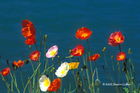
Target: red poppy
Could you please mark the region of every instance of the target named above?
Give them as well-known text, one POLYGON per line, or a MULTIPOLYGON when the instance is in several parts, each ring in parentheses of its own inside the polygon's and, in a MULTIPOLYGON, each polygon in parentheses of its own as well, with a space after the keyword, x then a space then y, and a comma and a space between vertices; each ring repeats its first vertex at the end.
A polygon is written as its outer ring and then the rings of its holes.
POLYGON ((81 56, 84 52, 84 47, 81 45, 77 45, 71 52, 70 54, 74 56, 81 56))
POLYGON ((3 76, 7 76, 10 72, 10 68, 8 67, 6 68, 2 70, 1 69, 1 73, 3 76))
POLYGON ((36 31, 34 26, 33 23, 27 20, 23 20, 22 23, 22 28, 23 26, 22 30, 22 34, 24 37, 28 37, 36 34, 36 31))
POLYGON ((27 37, 26 42, 25 40, 25 44, 29 45, 33 45, 34 44, 36 40, 35 41, 35 36, 33 35, 34 36, 27 37))
POLYGON ((125 59, 126 57, 125 53, 123 52, 119 52, 116 57, 117 57, 117 61, 121 61, 125 59))
POLYGON ((112 46, 116 46, 124 42, 124 37, 121 32, 120 30, 119 32, 117 31, 113 33, 112 33, 109 38, 108 41, 109 41, 108 44, 112 46))
POLYGON ((48 88, 49 91, 54 92, 52 91, 57 91, 58 88, 59 90, 61 83, 61 79, 57 78, 50 84, 50 86, 48 88))
POLYGON ((88 56, 88 60, 89 62, 91 58, 91 61, 95 61, 101 56, 99 54, 95 54, 93 55, 89 57, 88 56))
POLYGON ((93 31, 89 31, 91 30, 85 27, 81 27, 83 28, 78 29, 76 33, 76 37, 79 39, 85 40, 89 38, 91 36, 92 32, 93 31))
POLYGON ((40 55, 39 51, 37 50, 35 51, 34 51, 30 54, 29 58, 33 61, 37 61, 40 55))
POLYGON ((18 67, 24 66, 23 65, 25 61, 22 62, 20 59, 18 62, 14 61, 13 64, 18 67))

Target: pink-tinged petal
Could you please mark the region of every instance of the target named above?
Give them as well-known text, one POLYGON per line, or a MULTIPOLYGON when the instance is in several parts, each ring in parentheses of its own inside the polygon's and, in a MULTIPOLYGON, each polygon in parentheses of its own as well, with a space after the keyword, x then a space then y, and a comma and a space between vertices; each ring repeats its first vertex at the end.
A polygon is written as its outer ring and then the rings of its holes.
POLYGON ((50 48, 48 50, 46 54, 47 59, 48 58, 52 58, 55 57, 58 53, 58 49, 57 45, 55 45, 50 48))

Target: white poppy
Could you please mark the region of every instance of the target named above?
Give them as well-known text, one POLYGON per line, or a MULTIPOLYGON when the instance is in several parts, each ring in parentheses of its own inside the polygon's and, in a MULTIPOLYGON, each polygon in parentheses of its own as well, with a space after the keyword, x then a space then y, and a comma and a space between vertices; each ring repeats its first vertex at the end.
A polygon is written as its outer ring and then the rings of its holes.
POLYGON ((57 77, 62 77, 66 76, 69 70, 69 64, 67 62, 63 62, 65 63, 62 63, 58 69, 57 69, 55 73, 57 77))
POLYGON ((48 88, 49 87, 51 82, 49 78, 45 75, 42 75, 40 79, 39 80, 39 84, 41 91, 46 92, 48 88))

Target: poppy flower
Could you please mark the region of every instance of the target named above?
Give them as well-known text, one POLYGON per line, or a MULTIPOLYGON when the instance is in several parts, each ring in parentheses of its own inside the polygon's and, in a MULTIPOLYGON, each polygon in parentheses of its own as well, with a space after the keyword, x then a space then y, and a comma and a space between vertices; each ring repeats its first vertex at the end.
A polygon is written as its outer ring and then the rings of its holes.
POLYGON ((78 68, 79 64, 79 62, 72 62, 70 63, 69 64, 69 69, 74 69, 78 68))
POLYGON ((78 45, 73 49, 72 50, 70 54, 74 56, 81 56, 84 52, 84 47, 82 45, 78 45))
POLYGON ((28 36, 25 42, 25 44, 30 45, 32 45, 36 42, 35 37, 36 36, 30 36, 29 38, 28 36))
POLYGON ((57 45, 55 45, 50 48, 49 49, 46 54, 46 57, 49 58, 54 58, 58 53, 58 49, 57 45))
POLYGON ((30 54, 29 58, 33 61, 37 61, 40 55, 39 51, 37 50, 35 51, 34 51, 30 54))
POLYGON ((122 31, 117 31, 113 33, 112 33, 109 38, 108 41, 109 41, 108 44, 112 46, 116 46, 124 42, 124 37, 121 32, 122 31))
POLYGON ((24 37, 28 37, 36 34, 36 31, 34 26, 33 23, 27 20, 23 20, 22 23, 22 28, 23 26, 22 30, 22 34, 24 37))
POLYGON ((95 54, 93 55, 89 57, 88 56, 88 60, 89 62, 91 58, 91 61, 95 61, 101 56, 99 54, 95 54))
POLYGON ((46 92, 48 90, 48 86, 49 87, 51 82, 49 78, 47 77, 45 76, 47 75, 42 75, 40 79, 39 80, 39 84, 41 91, 46 92))
POLYGON ((62 63, 58 69, 57 69, 55 73, 57 77, 62 77, 66 76, 69 70, 69 64, 67 62, 63 62, 65 63, 62 63))
POLYGON ((8 67, 6 68, 2 70, 1 69, 1 73, 3 76, 7 76, 10 72, 10 68, 8 67))
POLYGON ((54 92, 52 91, 57 91, 60 87, 61 83, 61 79, 57 78, 54 80, 53 81, 48 88, 49 91, 54 92))
POLYGON ((117 61, 123 61, 126 57, 125 53, 123 52, 119 52, 116 57, 117 57, 117 61))
POLYGON ((84 40, 88 39, 91 35, 92 33, 92 31, 89 31, 91 30, 85 27, 81 27, 83 28, 78 29, 76 33, 76 38, 84 40))
POLYGON ((18 67, 24 66, 23 65, 25 61, 22 62, 20 59, 18 62, 14 61, 13 64, 18 67))

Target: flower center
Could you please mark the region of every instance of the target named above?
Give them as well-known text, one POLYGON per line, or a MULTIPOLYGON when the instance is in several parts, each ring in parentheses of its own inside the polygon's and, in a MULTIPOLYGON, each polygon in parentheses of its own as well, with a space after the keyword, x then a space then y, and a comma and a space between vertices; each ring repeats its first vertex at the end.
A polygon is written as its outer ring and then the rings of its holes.
POLYGON ((121 38, 119 37, 115 37, 115 40, 118 42, 122 41, 121 40, 121 38))
POLYGON ((37 56, 37 54, 33 55, 33 58, 36 58, 37 56))
POLYGON ((44 82, 44 86, 47 87, 48 87, 50 83, 48 79, 45 79, 44 82))
POLYGON ((8 71, 4 71, 3 74, 6 74, 7 72, 8 71))
POLYGON ((75 54, 79 54, 78 53, 81 55, 82 54, 80 50, 77 50, 75 54))
POLYGON ((122 55, 121 54, 120 59, 124 59, 124 56, 122 55))
POLYGON ((56 51, 52 50, 50 54, 51 56, 55 55, 56 51))
POLYGON ((63 68, 61 71, 61 74, 64 74, 65 73, 65 69, 67 68, 63 68))
POLYGON ((82 36, 83 37, 87 37, 89 35, 87 33, 83 33, 82 36))

